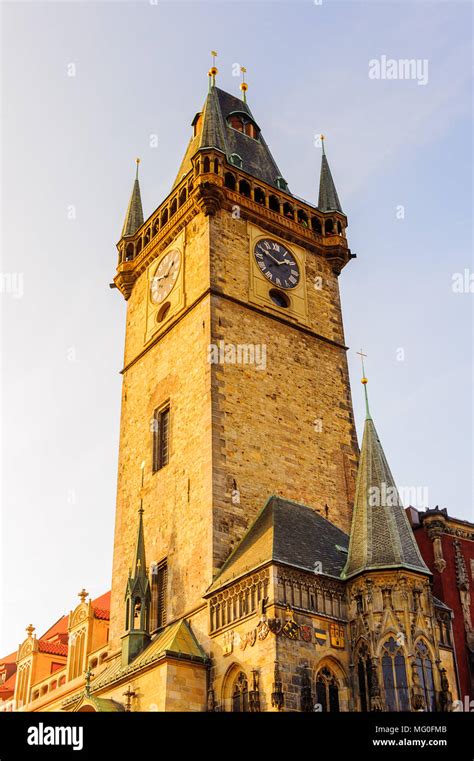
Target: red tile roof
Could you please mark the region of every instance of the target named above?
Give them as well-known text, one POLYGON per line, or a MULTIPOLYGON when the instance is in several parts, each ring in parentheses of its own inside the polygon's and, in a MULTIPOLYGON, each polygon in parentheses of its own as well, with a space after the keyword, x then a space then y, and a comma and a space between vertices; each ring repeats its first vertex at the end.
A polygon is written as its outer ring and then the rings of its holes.
POLYGON ((6 691, 14 691, 15 687, 16 679, 16 670, 3 684, 0 689, 6 691))
POLYGON ((110 606, 111 590, 102 595, 92 601, 93 606, 102 609, 106 610, 110 610, 110 606))
POLYGON ((0 667, 4 664, 16 663, 17 651, 16 651, 0 659, 0 667))
POLYGON ((42 652, 54 655, 62 656, 66 657, 68 652, 68 645, 58 642, 51 642, 40 639, 38 642, 38 646, 39 652, 42 652))
POLYGON ((68 616, 64 615, 44 633, 40 638, 49 640, 61 634, 67 634, 68 628, 68 616))
MULTIPOLYGON (((67 640, 68 632, 68 615, 65 615, 60 618, 38 639, 39 651, 42 652, 66 657, 68 650, 67 640)), ((109 620, 110 616, 110 602, 111 592, 109 591, 92 600, 92 604, 95 618, 102 620, 109 620)), ((0 659, 0 664, 16 663, 17 651, 0 659)), ((0 687, 0 689, 5 689, 12 679, 14 688, 14 674, 0 687)))
POLYGON ((110 618, 110 611, 108 610, 98 608, 94 608, 94 614, 95 618, 103 620, 109 620, 110 618))

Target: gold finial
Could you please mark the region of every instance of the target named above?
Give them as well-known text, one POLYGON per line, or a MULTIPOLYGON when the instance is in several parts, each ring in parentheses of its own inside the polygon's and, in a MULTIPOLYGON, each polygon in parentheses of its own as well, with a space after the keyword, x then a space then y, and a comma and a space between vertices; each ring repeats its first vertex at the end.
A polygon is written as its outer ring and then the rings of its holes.
POLYGON ((213 60, 212 67, 208 70, 208 75, 210 79, 210 86, 214 87, 215 85, 215 78, 218 73, 218 70, 215 64, 215 60, 217 56, 217 52, 213 50, 212 52, 211 50, 211 55, 213 60))
POLYGON ((369 355, 364 354, 362 348, 359 352, 355 352, 361 357, 362 369, 362 377, 361 382, 363 385, 367 384, 368 380, 365 376, 364 361, 364 357, 366 357, 369 355))
POLYGON ((35 629, 35 627, 31 624, 26 627, 26 631, 29 639, 30 638, 31 638, 35 629))
POLYGON ((368 400, 367 389, 368 378, 365 376, 364 359, 367 355, 363 353, 362 348, 357 354, 361 357, 362 369, 362 377, 361 382, 364 386, 364 390, 366 410, 366 419, 371 419, 368 400))
POLYGON ((325 153, 325 149, 324 144, 325 136, 324 134, 320 134, 320 138, 322 147, 322 152, 324 156, 325 153))
POLYGON ((242 81, 240 85, 240 90, 242 91, 243 95, 243 101, 246 102, 246 93, 248 89, 248 85, 245 81, 245 74, 247 70, 246 67, 240 66, 240 70, 242 74, 242 81))
POLYGON ((136 158, 136 179, 138 179, 138 171, 140 162, 140 158, 136 158))
POLYGON ((78 596, 80 599, 82 604, 85 603, 87 597, 89 593, 83 588, 78 594, 78 596))

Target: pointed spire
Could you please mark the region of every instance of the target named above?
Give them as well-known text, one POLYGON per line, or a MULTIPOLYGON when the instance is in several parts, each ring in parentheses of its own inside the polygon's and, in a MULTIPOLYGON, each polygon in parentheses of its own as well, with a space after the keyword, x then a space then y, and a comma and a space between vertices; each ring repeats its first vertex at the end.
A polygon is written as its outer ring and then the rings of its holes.
POLYGON ((122 237, 131 236, 136 232, 143 223, 144 220, 139 182, 138 177, 138 171, 140 160, 138 157, 136 160, 136 174, 129 203, 126 214, 122 232, 122 237))
MULTIPOLYGON (((133 579, 143 578, 147 576, 146 567, 145 544, 144 536, 143 517, 144 510, 143 507, 143 500, 141 497, 140 502, 140 506, 138 511, 139 521, 136 545, 133 569, 133 579)), ((141 486, 143 490, 144 476, 144 469, 145 463, 141 462, 141 469, 142 473, 141 480, 141 486)))
POLYGON ((334 211, 338 211, 342 213, 342 209, 331 173, 325 151, 324 143, 325 137, 321 134, 322 153, 318 207, 322 212, 334 211))
POLYGON ((364 387, 366 398, 366 418, 356 483, 356 490, 347 562, 342 575, 344 579, 365 571, 398 568, 405 568, 427 574, 429 571, 421 556, 376 430, 369 412, 365 382, 364 387))

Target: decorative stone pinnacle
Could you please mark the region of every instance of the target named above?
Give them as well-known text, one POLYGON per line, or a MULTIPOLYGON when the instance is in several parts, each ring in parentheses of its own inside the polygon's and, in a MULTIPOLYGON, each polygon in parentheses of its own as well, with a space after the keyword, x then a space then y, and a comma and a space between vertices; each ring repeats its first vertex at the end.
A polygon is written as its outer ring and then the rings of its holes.
POLYGON ((89 668, 84 672, 85 680, 85 688, 86 694, 90 695, 90 684, 91 680, 94 675, 89 665, 89 668))
POLYGON ((28 638, 31 638, 33 635, 34 630, 35 632, 35 627, 31 624, 30 624, 26 627, 26 631, 28 635, 28 638))
POLYGON ((81 603, 85 603, 87 597, 89 593, 83 588, 78 594, 79 599, 80 597, 81 603))

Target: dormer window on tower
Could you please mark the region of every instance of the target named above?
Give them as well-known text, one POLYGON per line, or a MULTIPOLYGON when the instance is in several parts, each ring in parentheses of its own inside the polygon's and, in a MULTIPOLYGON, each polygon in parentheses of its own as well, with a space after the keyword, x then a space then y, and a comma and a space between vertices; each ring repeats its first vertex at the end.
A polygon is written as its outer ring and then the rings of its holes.
POLYGON ((234 112, 228 115, 227 120, 228 125, 233 129, 242 133, 253 139, 258 140, 260 132, 259 128, 247 113, 243 112, 234 112))
POLYGON ((276 184, 278 188, 286 192, 288 192, 288 185, 286 181, 283 177, 280 176, 276 178, 276 184))
POLYGON ((235 166, 239 168, 243 168, 243 159, 236 153, 232 153, 229 157, 229 161, 235 166))

